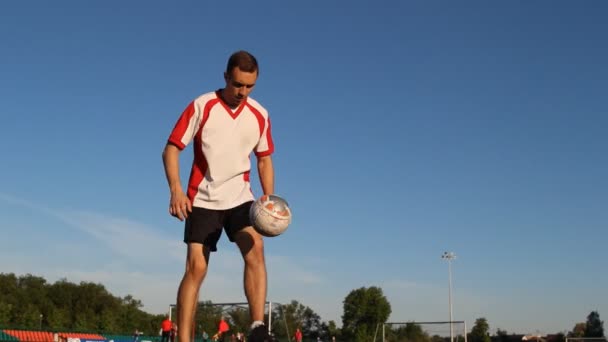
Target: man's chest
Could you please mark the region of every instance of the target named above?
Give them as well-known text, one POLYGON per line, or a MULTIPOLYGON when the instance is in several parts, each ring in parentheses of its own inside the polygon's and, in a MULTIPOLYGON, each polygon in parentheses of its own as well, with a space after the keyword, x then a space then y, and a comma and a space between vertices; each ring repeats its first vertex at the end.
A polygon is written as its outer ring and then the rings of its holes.
POLYGON ((246 111, 241 112, 238 116, 234 117, 224 111, 219 110, 217 111, 211 111, 208 118, 202 127, 201 138, 204 147, 211 149, 224 149, 228 148, 237 149, 241 149, 246 152, 250 152, 258 142, 261 135, 261 128, 255 115, 246 111))

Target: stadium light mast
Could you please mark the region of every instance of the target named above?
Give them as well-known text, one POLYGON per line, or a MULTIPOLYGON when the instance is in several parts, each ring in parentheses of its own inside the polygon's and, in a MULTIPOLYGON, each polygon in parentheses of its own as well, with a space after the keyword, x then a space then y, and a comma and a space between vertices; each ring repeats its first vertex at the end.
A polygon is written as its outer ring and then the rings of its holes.
POLYGON ((456 255, 452 252, 444 252, 442 256, 441 255, 442 259, 443 259, 447 260, 448 264, 449 280, 449 312, 450 338, 450 342, 453 342, 453 327, 452 320, 453 322, 452 313, 452 276, 451 263, 456 257, 456 255))

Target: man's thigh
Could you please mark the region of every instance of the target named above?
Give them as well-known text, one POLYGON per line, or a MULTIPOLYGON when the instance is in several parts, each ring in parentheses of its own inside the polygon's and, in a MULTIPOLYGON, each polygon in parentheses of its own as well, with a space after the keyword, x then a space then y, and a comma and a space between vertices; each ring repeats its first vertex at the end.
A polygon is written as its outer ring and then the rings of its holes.
POLYGON ((207 247, 211 251, 217 251, 217 243, 221 237, 225 211, 221 210, 215 210, 197 207, 193 207, 191 212, 185 222, 184 235, 184 243, 200 243, 207 247))
POLYGON ((254 201, 250 201, 242 204, 234 208, 227 210, 226 211, 224 219, 224 228, 231 242, 235 242, 237 233, 247 227, 251 227, 252 225, 249 215, 249 210, 254 201))

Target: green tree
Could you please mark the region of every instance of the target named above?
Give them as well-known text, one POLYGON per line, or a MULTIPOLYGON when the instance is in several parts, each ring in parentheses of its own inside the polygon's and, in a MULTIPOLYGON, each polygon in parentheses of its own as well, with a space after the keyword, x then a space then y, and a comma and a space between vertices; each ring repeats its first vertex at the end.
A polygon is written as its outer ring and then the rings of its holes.
POLYGON ((0 302, 0 327, 4 327, 9 326, 9 323, 11 320, 13 308, 12 304, 3 302, 0 302))
POLYGON ((586 323, 582 322, 578 323, 576 323, 573 329, 573 330, 568 333, 568 337, 583 337, 585 333, 586 323))
POLYGON ((565 341, 565 337, 564 333, 560 333, 562 332, 555 334, 553 341, 552 339, 552 342, 563 342, 565 341))
POLYGON ((489 333, 490 328, 486 318, 477 318, 470 334, 470 342, 490 342, 491 340, 489 333))
POLYGON ((99 313, 100 317, 100 323, 99 330, 102 332, 108 332, 121 331, 121 324, 119 312, 120 312, 120 302, 118 299, 111 297, 113 298, 108 298, 108 301, 105 306, 102 307, 99 313))
POLYGON ((337 326, 336 322, 332 320, 329 320, 327 326, 327 332, 329 337, 336 337, 337 340, 341 340, 341 335, 342 337, 341 331, 337 326))
POLYGON ((16 308, 19 306, 19 292, 17 276, 11 273, 9 274, 0 274, 0 295, 0 326, 6 327, 15 325, 16 308))
POLYGON ((509 342, 509 337, 507 331, 502 329, 498 328, 496 332, 497 341, 500 342, 509 342))
POLYGON ((283 305, 276 310, 276 316, 272 319, 277 323, 273 326, 277 329, 273 329, 276 336, 292 336, 296 328, 300 328, 304 337, 312 338, 323 335, 327 330, 323 325, 320 316, 311 308, 293 299, 289 304, 283 305))
POLYGON ((150 331, 150 328, 146 329, 147 325, 144 320, 144 316, 140 309, 143 305, 140 300, 135 299, 132 295, 126 295, 122 300, 121 310, 120 314, 122 325, 121 330, 124 332, 132 332, 137 328, 145 334, 158 334, 158 327, 154 327, 154 331, 150 331))
POLYGON ((96 331, 95 317, 94 313, 91 309, 87 308, 82 308, 78 310, 73 327, 74 330, 79 332, 96 331))
POLYGON ((18 327, 29 329, 40 329, 41 319, 43 320, 52 307, 50 301, 48 300, 46 279, 28 274, 17 278, 17 290, 16 297, 19 301, 19 305, 13 307, 15 310, 14 322, 11 322, 18 327))
POLYGON ((65 331, 70 330, 72 327, 71 312, 69 308, 65 307, 54 307, 49 313, 46 318, 48 326, 49 327, 54 330, 65 331))
POLYGON ((251 322, 249 310, 241 307, 236 307, 229 311, 228 314, 232 323, 231 326, 231 330, 236 333, 237 332, 244 332, 246 333, 249 329, 251 322))
MULTIPOLYGON (((195 319, 195 325, 198 329, 199 333, 197 337, 199 337, 203 330, 208 333, 210 337, 218 331, 218 326, 219 322, 223 315, 223 307, 218 305, 214 305, 212 301, 203 301, 198 303, 195 319)), ((246 311, 248 315, 248 310, 246 310, 246 311)))
POLYGON ((16 316, 17 327, 25 329, 34 329, 39 330, 40 318, 41 313, 37 306, 31 303, 26 303, 20 306, 16 316))
POLYGON ((140 301, 130 296, 123 298, 116 297, 109 293, 103 285, 85 282, 78 284, 71 283, 64 279, 49 285, 44 278, 28 274, 21 276, 0 273, 0 326, 9 328, 41 329, 59 331, 76 331, 99 332, 121 334, 131 334, 135 328, 142 330, 145 334, 156 335, 163 316, 149 314, 141 310, 142 305, 140 301))
POLYGON ((371 287, 367 288, 363 287, 352 291, 347 295, 344 301, 344 312, 342 318, 343 325, 342 330, 343 338, 349 341, 360 342, 366 342, 372 340, 378 324, 385 323, 391 312, 391 307, 381 288, 377 287, 371 287))
POLYGON ((388 341, 397 341, 420 342, 430 342, 434 340, 436 341, 438 340, 443 342, 443 339, 439 338, 432 339, 422 328, 420 325, 412 322, 402 325, 390 327, 385 327, 385 334, 388 341))
POLYGON ((600 314, 596 311, 592 311, 587 317, 587 319, 584 331, 584 337, 590 337, 594 338, 599 337, 604 337, 603 321, 600 320, 600 314))
POLYGON ((78 285, 68 282, 66 279, 62 279, 49 286, 47 293, 54 309, 47 315, 47 322, 50 329, 67 330, 73 329, 73 323, 75 318, 74 307, 74 302, 78 292, 78 285))

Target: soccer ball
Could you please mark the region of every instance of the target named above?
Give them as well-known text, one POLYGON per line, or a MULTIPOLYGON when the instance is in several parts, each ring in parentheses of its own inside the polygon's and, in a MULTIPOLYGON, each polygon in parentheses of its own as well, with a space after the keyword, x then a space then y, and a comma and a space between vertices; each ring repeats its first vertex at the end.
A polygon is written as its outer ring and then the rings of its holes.
POLYGON ((263 195, 253 203, 250 208, 249 214, 251 222, 256 231, 262 235, 268 237, 272 237, 277 236, 283 233, 291 222, 291 212, 287 202, 282 198, 276 195, 263 195))

